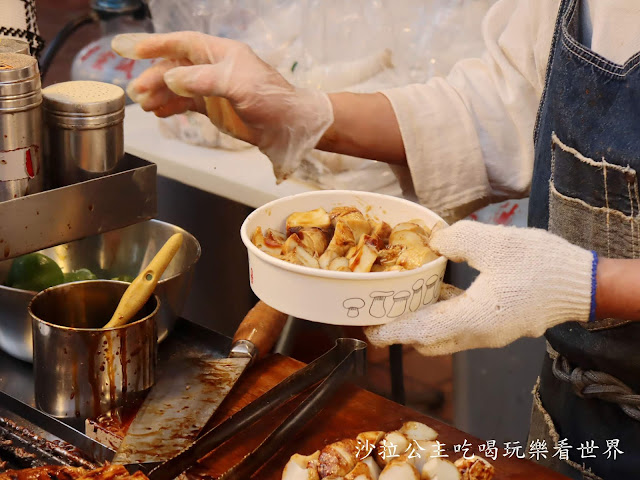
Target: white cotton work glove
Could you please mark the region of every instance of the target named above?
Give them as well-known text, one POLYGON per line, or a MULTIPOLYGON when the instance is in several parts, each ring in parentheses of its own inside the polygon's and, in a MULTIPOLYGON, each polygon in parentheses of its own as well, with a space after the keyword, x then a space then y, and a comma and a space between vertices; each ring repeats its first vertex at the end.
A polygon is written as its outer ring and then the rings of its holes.
POLYGON ((590 317, 597 260, 593 253, 571 244, 562 238, 540 229, 493 226, 471 221, 461 221, 451 226, 434 232, 429 243, 433 250, 455 262, 465 261, 480 272, 471 286, 458 296, 423 308, 384 325, 368 328, 364 331, 373 345, 382 346, 393 344, 409 344, 425 355, 443 355, 469 349, 504 346, 521 337, 539 337, 550 327, 569 321, 587 322, 590 317))
POLYGON ((258 146, 271 160, 278 183, 295 171, 305 154, 313 149, 333 121, 333 110, 328 95, 318 90, 296 88, 289 83, 273 68, 261 60, 245 43, 195 32, 175 32, 164 34, 124 34, 114 37, 111 48, 122 56, 134 59, 163 58, 129 84, 127 94, 146 111, 152 111, 161 118, 190 110, 206 114, 221 131, 258 146))

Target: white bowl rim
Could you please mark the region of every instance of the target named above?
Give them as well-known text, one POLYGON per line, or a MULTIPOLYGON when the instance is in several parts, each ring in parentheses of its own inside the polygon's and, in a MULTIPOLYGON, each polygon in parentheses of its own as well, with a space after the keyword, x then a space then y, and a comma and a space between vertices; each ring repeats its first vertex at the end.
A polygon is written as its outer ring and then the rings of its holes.
POLYGON ((261 250, 252 243, 247 232, 248 224, 252 219, 263 211, 285 201, 289 201, 294 198, 300 198, 310 196, 330 196, 338 194, 351 195, 361 195, 372 196, 384 201, 390 198, 413 207, 417 206, 430 212, 446 225, 448 225, 441 217, 420 204, 406 199, 373 192, 350 190, 317 190, 279 198, 260 206, 247 216, 241 227, 241 238, 249 252, 255 255, 260 259, 269 264, 279 268, 303 275, 342 280, 376 280, 392 278, 400 278, 414 276, 441 264, 446 263, 447 259, 441 256, 415 269, 397 272, 345 272, 320 269, 293 264, 272 256, 261 250))

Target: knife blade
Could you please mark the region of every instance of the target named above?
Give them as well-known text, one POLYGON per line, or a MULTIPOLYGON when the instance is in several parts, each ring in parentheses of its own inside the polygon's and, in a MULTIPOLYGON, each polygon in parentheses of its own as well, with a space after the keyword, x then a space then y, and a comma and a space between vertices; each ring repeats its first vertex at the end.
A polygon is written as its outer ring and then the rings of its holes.
POLYGON ((277 339, 288 317, 260 301, 247 314, 236 332, 228 358, 214 359, 192 352, 177 352, 163 375, 152 388, 133 420, 112 462, 116 464, 153 463, 168 460, 195 441, 199 433, 246 369, 261 355, 269 351, 277 339))

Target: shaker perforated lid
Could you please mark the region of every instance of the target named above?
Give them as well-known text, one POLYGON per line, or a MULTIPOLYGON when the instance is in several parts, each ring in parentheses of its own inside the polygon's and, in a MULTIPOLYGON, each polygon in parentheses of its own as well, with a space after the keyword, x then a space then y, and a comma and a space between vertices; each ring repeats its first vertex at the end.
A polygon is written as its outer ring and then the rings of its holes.
POLYGON ((46 110, 53 113, 66 114, 95 115, 106 115, 123 110, 125 105, 125 93, 121 87, 108 83, 93 81, 69 81, 51 85, 42 90, 43 96, 43 105, 46 110))
POLYGON ((14 38, 0 37, 0 53, 13 53, 24 54, 29 55, 29 45, 26 41, 14 38))
POLYGON ((27 55, 15 53, 0 53, 0 85, 20 82, 37 76, 39 80, 39 72, 36 59, 34 57, 27 55))
POLYGON ((15 112, 39 106, 42 101, 41 92, 41 84, 37 61, 34 57, 28 55, 13 53, 0 53, 0 112, 15 112))

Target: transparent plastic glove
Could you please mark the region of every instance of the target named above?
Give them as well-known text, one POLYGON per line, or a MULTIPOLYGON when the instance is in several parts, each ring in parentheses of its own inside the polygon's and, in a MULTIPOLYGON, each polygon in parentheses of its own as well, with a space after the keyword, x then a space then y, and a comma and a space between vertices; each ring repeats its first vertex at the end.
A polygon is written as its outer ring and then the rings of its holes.
POLYGON ((385 325, 367 328, 365 332, 372 343, 377 346, 399 343, 412 345, 425 355, 442 355, 475 348, 504 346, 521 337, 539 337, 550 327, 568 321, 587 322, 590 318, 597 260, 593 253, 571 244, 559 237, 540 229, 493 226, 470 221, 462 221, 433 233, 430 243, 431 248, 455 262, 465 261, 480 272, 473 284, 464 292, 453 298, 424 308, 385 325))
POLYGON ((165 34, 125 34, 116 36, 112 42, 112 49, 122 56, 135 59, 148 58, 163 58, 128 85, 127 94, 144 109, 162 117, 191 110, 206 114, 220 130, 257 146, 271 159, 278 183, 292 173, 299 165, 305 153, 314 148, 326 130, 333 122, 333 111, 328 95, 318 90, 295 88, 274 69, 260 59, 247 45, 233 40, 215 37, 196 32, 176 32, 165 34))

